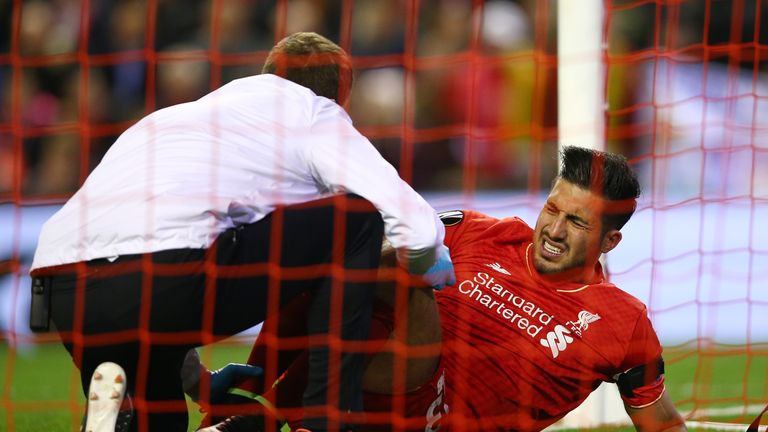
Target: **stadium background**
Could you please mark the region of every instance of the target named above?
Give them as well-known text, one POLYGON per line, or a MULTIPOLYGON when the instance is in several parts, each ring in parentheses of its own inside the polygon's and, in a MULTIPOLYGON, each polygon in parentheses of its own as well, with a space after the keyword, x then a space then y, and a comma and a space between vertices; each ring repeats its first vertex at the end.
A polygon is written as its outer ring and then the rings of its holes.
MULTIPOLYGON (((75 371, 53 335, 31 335, 27 329, 28 271, 41 223, 78 187, 118 134, 147 112, 172 104, 192 100, 235 78, 256 73, 274 41, 294 31, 316 31, 333 39, 353 55, 357 75, 349 110, 356 125, 415 188, 438 209, 473 208, 498 216, 517 215, 532 223, 556 168, 557 124, 556 0, 289 0, 0 0, 0 430, 74 430, 83 404, 75 371)), ((768 399, 768 230, 763 223, 768 217, 768 93, 766 77, 767 2, 756 0, 605 0, 606 148, 627 155, 640 174, 644 190, 636 217, 627 225, 623 244, 606 259, 612 280, 644 301, 666 347, 671 397, 690 420, 748 421, 768 399)), ((244 359, 246 339, 234 339, 203 356, 213 364, 244 359)))

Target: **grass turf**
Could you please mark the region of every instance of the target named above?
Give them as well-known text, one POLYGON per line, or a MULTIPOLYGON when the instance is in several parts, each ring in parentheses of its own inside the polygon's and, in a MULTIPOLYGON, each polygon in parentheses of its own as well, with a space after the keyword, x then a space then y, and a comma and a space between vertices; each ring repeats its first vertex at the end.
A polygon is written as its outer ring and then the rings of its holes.
MULTIPOLYGON (((84 408, 84 399, 80 390, 79 374, 66 351, 57 343, 48 343, 26 348, 13 349, 0 340, 0 431, 77 431, 84 408)), ((751 404, 768 404, 768 349, 742 346, 716 346, 700 349, 685 346, 667 348, 664 353, 667 364, 667 390, 681 412, 688 412, 695 408, 741 407, 751 404)), ((225 342, 204 350, 200 356, 214 369, 230 362, 245 362, 250 348, 248 344, 225 342)), ((709 415, 706 420, 727 422, 750 423, 755 414, 736 413, 709 415)), ((196 426, 202 417, 195 404, 189 402, 190 424, 196 426)))

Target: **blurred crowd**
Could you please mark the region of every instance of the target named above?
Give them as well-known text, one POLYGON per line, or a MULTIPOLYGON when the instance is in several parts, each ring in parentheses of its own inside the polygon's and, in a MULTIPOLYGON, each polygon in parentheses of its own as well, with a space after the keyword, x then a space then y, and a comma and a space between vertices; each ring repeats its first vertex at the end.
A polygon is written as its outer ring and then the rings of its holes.
MULTIPOLYGON (((212 0, 0 0, 0 197, 19 190, 25 198, 65 197, 74 191, 120 133, 145 114, 165 106, 192 100, 235 78, 258 73, 267 52, 279 37, 298 31, 316 31, 339 43, 353 55, 356 68, 355 86, 349 108, 356 125, 419 191, 449 191, 493 189, 537 190, 547 184, 556 170, 556 25, 554 0, 212 0)), ((729 2, 692 0, 678 3, 675 31, 650 31, 658 20, 657 4, 643 2, 610 11, 610 56, 657 47, 672 50, 695 45, 733 42, 730 24, 729 2), (704 32, 703 21, 711 23, 704 32)), ((631 128, 642 116, 622 114, 643 98, 638 95, 648 77, 641 61, 609 64, 609 105, 618 114, 609 116, 609 149, 637 158, 650 153, 648 133, 631 128)), ((743 40, 755 35, 755 2, 745 2, 743 40)), ((701 52, 683 53, 701 59, 701 52)))
POLYGON ((258 72, 265 57, 277 37, 297 31, 316 31, 343 45, 355 58, 357 75, 349 110, 356 124, 417 189, 461 190, 471 180, 478 187, 525 187, 528 174, 526 159, 532 139, 532 102, 536 85, 542 95, 555 76, 536 64, 533 50, 535 1, 491 0, 483 3, 464 0, 424 0, 417 9, 407 0, 287 0, 91 0, 85 12, 80 0, 24 0, 20 11, 13 11, 8 0, 2 12, 2 54, 17 51, 28 65, 14 74, 9 58, 0 64, 2 96, 0 150, 0 191, 12 190, 16 147, 11 132, 12 123, 23 125, 22 190, 25 196, 65 195, 74 191, 119 133, 144 114, 161 107, 192 100, 233 79, 258 72), (475 22, 482 7, 482 31, 475 22), (13 22, 19 22, 18 37, 13 37, 13 22), (476 167, 469 175, 463 168, 476 167))

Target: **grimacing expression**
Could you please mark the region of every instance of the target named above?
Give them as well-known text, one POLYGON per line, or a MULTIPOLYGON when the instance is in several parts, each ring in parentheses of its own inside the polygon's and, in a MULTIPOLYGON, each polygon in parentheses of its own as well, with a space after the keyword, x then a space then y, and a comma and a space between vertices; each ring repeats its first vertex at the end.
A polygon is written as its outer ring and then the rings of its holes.
POLYGON ((562 179, 557 179, 538 217, 535 228, 533 242, 533 260, 536 270, 542 274, 550 274, 566 272, 573 272, 573 276, 568 275, 567 280, 588 283, 600 254, 613 248, 620 238, 619 232, 615 229, 603 234, 601 228, 601 210, 602 200, 590 191, 562 179), (610 237, 618 235, 618 239, 611 244, 610 237))

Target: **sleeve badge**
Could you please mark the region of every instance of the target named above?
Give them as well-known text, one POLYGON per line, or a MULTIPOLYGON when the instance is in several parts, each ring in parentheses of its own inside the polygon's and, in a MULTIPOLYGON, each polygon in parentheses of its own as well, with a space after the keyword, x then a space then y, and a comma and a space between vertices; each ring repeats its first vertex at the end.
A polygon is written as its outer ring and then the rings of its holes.
POLYGON ((464 217, 464 213, 459 210, 453 210, 449 211, 439 212, 438 215, 441 220, 446 227, 450 227, 458 224, 462 221, 464 217))

